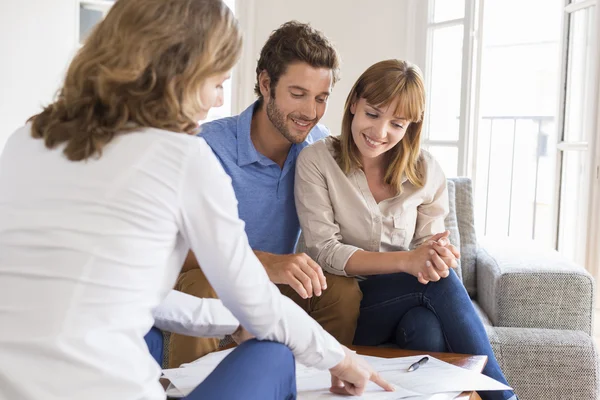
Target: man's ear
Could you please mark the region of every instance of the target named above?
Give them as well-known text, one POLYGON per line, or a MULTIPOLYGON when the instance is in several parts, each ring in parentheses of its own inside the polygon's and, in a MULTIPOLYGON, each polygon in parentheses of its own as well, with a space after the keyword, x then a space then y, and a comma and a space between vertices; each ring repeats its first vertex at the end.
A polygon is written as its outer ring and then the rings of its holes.
POLYGON ((271 89, 270 91, 271 84, 271 80, 266 70, 263 70, 259 75, 258 82, 260 91, 264 99, 268 101, 269 100, 271 96, 271 89))

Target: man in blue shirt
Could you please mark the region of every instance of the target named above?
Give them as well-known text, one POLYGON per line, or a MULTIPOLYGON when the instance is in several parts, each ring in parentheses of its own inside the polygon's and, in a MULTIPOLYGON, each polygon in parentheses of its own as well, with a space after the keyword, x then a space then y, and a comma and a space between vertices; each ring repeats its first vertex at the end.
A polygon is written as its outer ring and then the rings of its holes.
MULTIPOLYGON (((249 243, 264 266, 271 281, 279 285, 281 292, 296 302, 342 344, 352 344, 362 294, 355 279, 327 274, 306 254, 293 254, 300 230, 294 199, 295 162, 300 150, 329 134, 328 129, 318 123, 326 111, 328 98, 337 79, 339 60, 336 51, 324 35, 305 24, 288 22, 272 33, 262 50, 257 68, 257 82, 255 88, 258 100, 239 115, 204 124, 200 135, 210 146, 231 178, 237 199, 240 218, 245 221, 249 243)), ((190 337, 172 334, 169 347, 169 367, 176 367, 217 349, 219 340, 190 337)), ((186 293, 202 298, 217 297, 198 266, 194 255, 189 253, 175 288, 186 293)))

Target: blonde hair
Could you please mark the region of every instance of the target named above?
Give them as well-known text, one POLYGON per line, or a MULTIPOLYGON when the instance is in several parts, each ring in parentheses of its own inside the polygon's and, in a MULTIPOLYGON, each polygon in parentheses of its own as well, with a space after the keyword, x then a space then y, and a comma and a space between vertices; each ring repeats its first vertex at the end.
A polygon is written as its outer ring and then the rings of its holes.
POLYGON ((69 66, 64 83, 55 102, 46 107, 41 113, 31 117, 33 137, 44 139, 46 147, 51 148, 66 142, 64 153, 69 160, 80 161, 95 155, 101 156, 102 148, 118 134, 145 127, 153 127, 171 131, 192 133, 198 126, 193 116, 210 106, 201 104, 200 89, 208 77, 230 71, 240 56, 242 39, 237 22, 231 11, 221 0, 118 0, 103 21, 98 24, 69 66))
POLYGON ((336 160, 342 170, 347 174, 353 170, 362 167, 360 160, 360 153, 353 139, 351 128, 353 117, 351 105, 363 98, 371 105, 384 108, 388 107, 394 100, 399 100, 394 115, 402 115, 411 122, 403 139, 393 148, 388 151, 387 158, 389 160, 384 179, 385 183, 396 189, 398 193, 402 193, 402 178, 404 174, 413 185, 421 188, 424 184, 424 179, 420 171, 420 146, 421 134, 425 105, 425 90, 421 72, 418 67, 405 61, 392 59, 379 62, 368 68, 359 78, 348 95, 345 105, 340 137, 335 140, 334 145, 336 160))

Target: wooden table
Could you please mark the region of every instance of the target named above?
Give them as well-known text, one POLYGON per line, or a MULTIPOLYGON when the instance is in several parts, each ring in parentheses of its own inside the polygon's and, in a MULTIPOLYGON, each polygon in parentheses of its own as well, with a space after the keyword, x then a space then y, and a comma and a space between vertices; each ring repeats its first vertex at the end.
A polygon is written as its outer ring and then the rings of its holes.
MULTIPOLYGON (((487 362, 487 356, 477 356, 449 353, 445 353, 425 352, 438 359, 460 367, 479 372, 482 371, 487 362)), ((351 346, 351 349, 362 355, 372 356, 385 358, 404 357, 425 354, 421 351, 414 351, 391 348, 360 346, 351 346)), ((464 392, 455 399, 466 400, 482 400, 476 392, 464 392)))

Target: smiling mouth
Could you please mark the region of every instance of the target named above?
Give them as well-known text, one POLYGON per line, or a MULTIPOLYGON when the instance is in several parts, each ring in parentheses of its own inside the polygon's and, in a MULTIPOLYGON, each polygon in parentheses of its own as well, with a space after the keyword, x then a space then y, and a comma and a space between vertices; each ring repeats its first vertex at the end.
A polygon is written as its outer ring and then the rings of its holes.
POLYGON ((382 142, 376 141, 370 138, 364 134, 362 134, 367 144, 374 148, 375 147, 382 145, 383 145, 387 142, 382 142))
POLYGON ((311 123, 312 122, 305 122, 292 118, 290 119, 298 126, 304 128, 308 127, 311 123))

